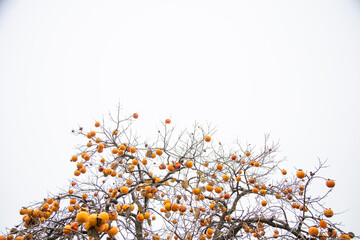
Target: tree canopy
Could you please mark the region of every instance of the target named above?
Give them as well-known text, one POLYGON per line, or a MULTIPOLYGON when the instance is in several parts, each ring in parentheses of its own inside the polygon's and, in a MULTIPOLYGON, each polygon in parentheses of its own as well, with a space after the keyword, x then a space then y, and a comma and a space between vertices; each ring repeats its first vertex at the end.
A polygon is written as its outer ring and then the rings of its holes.
POLYGON ((69 166, 74 170, 74 177, 63 191, 49 196, 42 200, 21 209, 22 222, 0 237, 0 240, 11 239, 163 239, 281 239, 348 239, 356 237, 353 232, 345 233, 338 223, 334 223, 331 217, 337 213, 323 203, 335 185, 335 181, 321 176, 320 171, 324 166, 324 162, 319 162, 313 171, 298 169, 294 173, 281 168, 281 160, 277 160, 278 143, 272 142, 266 134, 263 145, 256 149, 249 144, 243 145, 238 141, 231 147, 213 140, 216 129, 209 126, 204 127, 196 123, 191 128, 177 132, 170 119, 165 119, 161 128, 155 134, 154 140, 140 140, 133 128, 133 124, 140 115, 136 113, 124 117, 119 107, 114 115, 110 114, 107 120, 97 121, 90 126, 72 130, 73 134, 79 137, 79 144, 75 153, 69 160, 69 166), (310 187, 320 183, 326 191, 322 194, 313 194, 310 187))

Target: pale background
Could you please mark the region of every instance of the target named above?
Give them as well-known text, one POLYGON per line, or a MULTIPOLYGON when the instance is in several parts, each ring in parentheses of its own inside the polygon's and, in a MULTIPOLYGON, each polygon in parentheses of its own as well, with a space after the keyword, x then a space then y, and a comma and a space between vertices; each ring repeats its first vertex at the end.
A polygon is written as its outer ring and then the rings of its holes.
MULTIPOLYGON (((126 114, 138 112, 140 116, 137 125, 139 135, 154 135, 160 122, 169 116, 178 127, 190 126, 196 120, 205 124, 210 122, 219 128, 215 139, 231 144, 235 138, 261 146, 264 133, 271 133, 272 139, 281 141, 280 158, 286 156, 288 161, 285 165, 290 172, 298 168, 312 170, 317 164, 317 159, 328 160, 329 167, 323 171, 322 175, 336 180, 336 186, 326 204, 336 212, 345 212, 335 220, 344 222, 345 230, 359 234, 358 219, 360 150, 360 1, 332 1, 209 1, 96 1, 2 0, 0 4, 0 149, 1 153, 0 196, 0 232, 20 221, 19 208, 47 196, 48 191, 56 193, 58 188, 66 186, 74 170, 69 161, 78 139, 70 134, 72 128, 92 126, 95 119, 99 119, 120 102, 126 114)), ((323 189, 325 185, 321 182, 318 189, 323 189)))

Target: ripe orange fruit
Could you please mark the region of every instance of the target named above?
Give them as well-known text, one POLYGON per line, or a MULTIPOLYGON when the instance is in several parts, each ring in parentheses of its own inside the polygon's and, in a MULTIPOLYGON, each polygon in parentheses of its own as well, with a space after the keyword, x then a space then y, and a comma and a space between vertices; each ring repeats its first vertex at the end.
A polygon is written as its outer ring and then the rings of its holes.
POLYGON ((106 232, 108 229, 109 225, 107 224, 103 224, 99 225, 96 225, 95 228, 98 232, 106 232))
POLYGON ((332 229, 328 229, 328 236, 331 237, 336 237, 337 235, 337 234, 336 230, 332 229))
POLYGON ((161 149, 157 149, 156 152, 157 155, 160 156, 164 153, 163 152, 161 149))
POLYGON ((320 220, 319 225, 321 228, 326 229, 327 228, 327 224, 326 221, 322 220, 320 220))
POLYGON ((136 166, 137 165, 139 164, 139 160, 135 159, 133 159, 132 162, 132 164, 136 166))
POLYGON ((78 162, 76 166, 77 166, 78 169, 81 169, 83 167, 83 163, 82 162, 78 162))
POLYGON ((88 217, 88 213, 86 212, 79 212, 76 217, 76 221, 80 224, 85 223, 87 221, 88 217))
POLYGON ((71 159, 71 161, 76 162, 78 158, 77 157, 76 155, 73 155, 71 159))
MULTIPOLYGON (((23 208, 23 209, 20 210, 20 215, 24 215, 27 214, 27 210, 23 208)), ((1 239, 0 238, 0 240, 1 240, 1 239)))
POLYGON ((170 172, 176 171, 175 170, 175 169, 173 165, 171 164, 169 164, 168 167, 167 167, 170 172))
POLYGON ((328 179, 326 182, 326 186, 330 188, 333 188, 335 185, 335 181, 333 180, 328 179))
POLYGON ((220 172, 223 168, 222 164, 218 164, 217 167, 217 168, 220 172))
POLYGON ((325 234, 323 233, 319 235, 319 239, 322 240, 326 240, 327 238, 325 234))
POLYGON ((229 179, 229 176, 227 175, 223 175, 223 179, 226 183, 229 179))
POLYGON ((75 170, 74 173, 75 176, 78 176, 82 173, 78 170, 75 170))
POLYGON ((232 160, 236 160, 237 156, 236 155, 232 155, 231 158, 232 160))
POLYGON ((113 170, 111 168, 107 168, 105 171, 106 176, 107 175, 111 175, 111 174, 113 170))
POLYGON ((351 237, 347 234, 341 234, 339 237, 340 240, 347 239, 351 239, 351 237))
POLYGON ((166 210, 166 211, 170 211, 171 209, 171 203, 170 202, 166 202, 168 203, 164 204, 164 206, 166 210))
POLYGON ((72 230, 71 231, 71 226, 70 225, 66 225, 63 229, 63 233, 67 235, 71 234, 72 230))
POLYGON ((149 212, 145 212, 144 214, 144 218, 147 219, 151 218, 150 217, 150 213, 149 212))
POLYGON ((133 116, 134 119, 137 119, 139 115, 137 114, 139 113, 134 113, 133 116))
POLYGON ((334 213, 333 212, 330 208, 329 209, 325 209, 324 211, 324 215, 329 218, 333 216, 334 213))
POLYGON ((141 213, 140 212, 137 216, 137 220, 141 222, 145 220, 143 219, 145 219, 143 214, 141 213))
POLYGON ((310 236, 316 237, 319 233, 318 229, 315 227, 310 227, 308 231, 310 236))
POLYGON ((180 206, 176 203, 173 203, 171 206, 171 210, 175 212, 178 211, 179 207, 180 206))
POLYGON ((89 215, 88 219, 87 223, 88 222, 90 227, 97 225, 98 214, 92 214, 90 215, 89 215))
POLYGON ((95 137, 96 133, 95 131, 92 131, 89 133, 91 137, 95 137))
POLYGON ((262 206, 266 206, 267 204, 267 203, 264 199, 261 203, 262 206))
POLYGON ((288 174, 287 173, 287 172, 284 168, 282 171, 283 176, 284 175, 288 174))
POLYGON ((215 187, 215 192, 217 193, 221 193, 222 192, 222 188, 220 187, 215 187))
POLYGON ((228 193, 225 193, 223 197, 225 198, 223 199, 228 199, 232 196, 228 193))
POLYGON ((101 224, 103 224, 108 223, 110 219, 109 218, 109 214, 106 212, 101 212, 98 217, 101 219, 101 224))
POLYGON ((120 151, 116 148, 113 148, 112 151, 113 154, 118 154, 119 152, 120 151))
POLYGON ((188 168, 191 168, 193 166, 193 162, 191 161, 187 161, 185 165, 187 169, 188 168))
POLYGON ((207 136, 204 138, 205 142, 210 142, 211 141, 211 137, 209 136, 207 136))
POLYGON ((250 156, 250 152, 248 151, 246 152, 245 153, 246 156, 250 156))
POLYGON ((199 188, 194 188, 193 190, 193 194, 198 195, 202 194, 201 193, 201 189, 199 188))
POLYGON ((84 160, 87 161, 91 160, 90 159, 90 156, 87 154, 84 155, 84 160))
POLYGON ((120 188, 120 192, 123 194, 125 194, 129 192, 129 188, 127 186, 123 186, 120 188))
POLYGON ((98 122, 95 122, 95 127, 100 127, 100 122, 96 121, 98 122))
POLYGON ((299 179, 303 179, 305 177, 305 173, 300 169, 301 170, 297 171, 296 175, 299 179))
POLYGON ((118 229, 115 227, 110 227, 112 228, 107 231, 107 232, 110 237, 113 237, 118 233, 118 229))
POLYGON ((165 122, 165 124, 170 124, 171 122, 171 120, 170 119, 166 119, 165 122))
POLYGON ((134 147, 127 147, 126 150, 128 152, 135 153, 136 152, 136 148, 134 147))
POLYGON ((208 228, 207 230, 207 234, 212 235, 214 232, 215 231, 211 228, 208 228))

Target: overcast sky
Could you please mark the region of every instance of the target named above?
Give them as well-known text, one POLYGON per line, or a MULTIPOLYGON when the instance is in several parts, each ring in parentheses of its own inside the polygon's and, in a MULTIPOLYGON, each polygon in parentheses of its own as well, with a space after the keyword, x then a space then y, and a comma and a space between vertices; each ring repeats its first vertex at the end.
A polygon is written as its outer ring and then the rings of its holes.
MULTIPOLYGON (((1 0, 0 5, 0 147, 1 152, 0 197, 0 231, 22 221, 18 211, 23 206, 46 197, 48 192, 56 193, 60 187, 66 187, 74 169, 69 160, 79 139, 69 134, 72 128, 92 126, 95 119, 99 119, 120 102, 126 114, 138 112, 140 116, 137 125, 139 135, 155 135, 159 122, 168 117, 179 127, 191 126, 195 120, 205 124, 210 121, 219 130, 214 138, 230 144, 236 139, 256 145, 262 145, 264 133, 271 133, 272 139, 281 141, 281 152, 278 158, 287 157, 286 167, 292 172, 296 167, 312 171, 317 165, 318 159, 327 160, 329 167, 320 174, 336 180, 336 186, 326 203, 336 212, 345 212, 335 220, 343 222, 346 230, 358 233, 359 196, 357 189, 360 161, 360 2, 355 0, 283 1, 186 1, 97 1, 1 0)), ((320 181, 320 189, 326 185, 320 181)))

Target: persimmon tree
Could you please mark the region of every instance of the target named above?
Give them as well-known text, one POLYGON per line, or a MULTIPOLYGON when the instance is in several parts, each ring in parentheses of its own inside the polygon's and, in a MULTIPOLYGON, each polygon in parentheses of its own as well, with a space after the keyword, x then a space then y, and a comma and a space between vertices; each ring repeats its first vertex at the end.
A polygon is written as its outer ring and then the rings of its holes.
POLYGON ((336 213, 323 202, 335 185, 335 181, 320 176, 320 170, 325 167, 322 161, 313 171, 297 170, 289 173, 280 166, 281 162, 275 158, 279 145, 270 141, 267 135, 263 145, 259 149, 236 142, 231 148, 213 140, 216 129, 195 124, 190 130, 176 131, 170 119, 166 119, 159 130, 155 132, 153 141, 142 142, 135 134, 133 124, 139 116, 137 113, 123 117, 119 107, 115 115, 110 114, 109 121, 95 122, 89 127, 72 130, 73 134, 79 137, 77 152, 70 158, 69 166, 74 172, 74 179, 70 180, 69 187, 57 194, 52 194, 43 200, 21 209, 22 222, 1 236, 0 240, 11 239, 175 239, 283 239, 348 239, 356 237, 353 233, 346 233, 330 218, 336 213), (312 186, 320 184, 325 189, 323 194, 311 194, 312 186))

